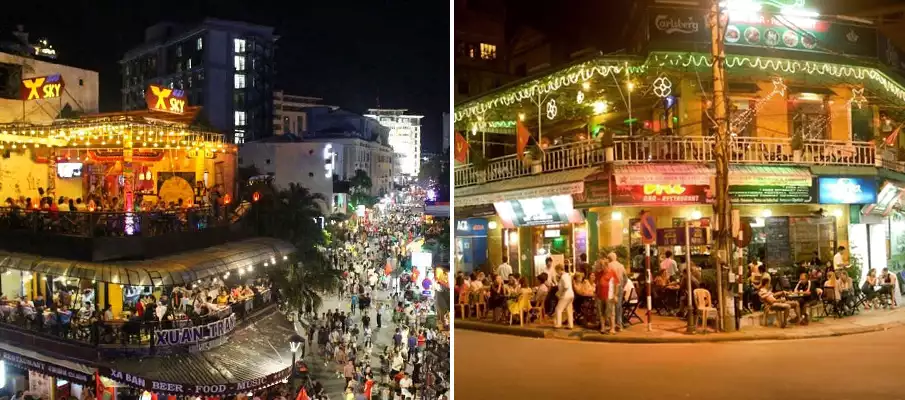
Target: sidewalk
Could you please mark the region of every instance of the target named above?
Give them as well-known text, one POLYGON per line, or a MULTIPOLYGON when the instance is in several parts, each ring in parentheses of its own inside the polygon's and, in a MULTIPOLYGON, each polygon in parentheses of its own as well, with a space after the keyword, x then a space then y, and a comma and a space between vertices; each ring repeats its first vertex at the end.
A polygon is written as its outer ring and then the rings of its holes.
MULTIPOLYGON (((905 306, 890 310, 864 310, 853 316, 837 319, 830 317, 822 318, 818 321, 811 321, 808 326, 790 325, 784 329, 774 326, 763 326, 759 323, 760 313, 742 316, 742 331, 727 333, 716 333, 712 327, 703 332, 699 324, 696 334, 686 334, 686 321, 675 317, 663 316, 652 313, 652 329, 648 332, 646 322, 633 321, 633 325, 614 335, 604 335, 595 330, 577 326, 572 330, 553 328, 550 319, 542 323, 533 323, 520 327, 516 320, 513 325, 493 323, 489 320, 457 319, 453 322, 454 329, 461 329, 528 337, 601 342, 636 343, 687 343, 765 340, 790 340, 847 335, 886 330, 905 325, 905 306)), ((644 319, 646 314, 639 310, 639 315, 644 319)), ((734 324, 734 320, 726 322, 734 324)))

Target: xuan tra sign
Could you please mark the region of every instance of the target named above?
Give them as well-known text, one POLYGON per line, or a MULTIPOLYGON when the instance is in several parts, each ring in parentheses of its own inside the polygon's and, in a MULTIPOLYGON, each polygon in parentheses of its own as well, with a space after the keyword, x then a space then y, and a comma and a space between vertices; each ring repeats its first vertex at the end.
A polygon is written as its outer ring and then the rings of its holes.
POLYGON ((173 346, 193 344, 199 343, 225 335, 235 328, 236 318, 235 313, 226 318, 204 325, 173 329, 155 331, 156 341, 156 346, 173 346))

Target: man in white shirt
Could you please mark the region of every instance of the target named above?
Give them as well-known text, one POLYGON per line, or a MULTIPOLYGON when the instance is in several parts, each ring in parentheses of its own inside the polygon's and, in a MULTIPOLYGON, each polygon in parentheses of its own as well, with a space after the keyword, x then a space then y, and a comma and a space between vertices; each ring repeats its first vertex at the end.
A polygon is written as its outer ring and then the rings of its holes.
MULTIPOLYGON (((625 266, 619 262, 618 258, 614 252, 608 253, 609 266, 614 271, 616 276, 619 280, 615 292, 620 294, 625 292, 624 291, 625 286, 627 279, 625 266)), ((616 330, 621 330, 623 327, 622 309, 623 303, 621 296, 616 302, 615 306, 615 326, 616 330)))
POLYGON ((497 267, 497 274, 501 276, 504 281, 508 281, 509 276, 512 274, 512 267, 508 263, 508 259, 507 255, 502 257, 503 263, 497 267))
POLYGON ((844 269, 849 267, 849 264, 844 263, 843 254, 845 250, 845 246, 839 246, 834 256, 833 260, 833 264, 834 270, 839 270, 844 269))
POLYGON ((660 264, 660 269, 661 271, 665 270, 669 271, 669 277, 675 276, 678 270, 678 266, 676 262, 673 258, 673 253, 668 249, 665 253, 665 257, 660 264))
POLYGON ((563 265, 557 265, 554 272, 559 275, 559 287, 557 293, 559 299, 556 305, 555 310, 554 328, 562 328, 562 314, 565 310, 567 317, 568 329, 573 329, 574 325, 574 311, 572 305, 574 298, 574 293, 572 285, 572 279, 570 274, 563 271, 563 265))

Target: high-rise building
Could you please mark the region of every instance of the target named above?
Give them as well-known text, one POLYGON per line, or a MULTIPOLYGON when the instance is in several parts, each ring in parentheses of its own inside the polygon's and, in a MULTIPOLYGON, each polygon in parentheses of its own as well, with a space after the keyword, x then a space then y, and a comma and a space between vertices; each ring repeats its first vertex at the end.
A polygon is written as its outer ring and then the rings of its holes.
POLYGON ((400 174, 417 177, 420 171, 421 155, 421 125, 420 121, 423 116, 405 114, 407 109, 369 109, 365 116, 376 119, 380 124, 390 129, 388 142, 399 159, 400 174))
POLYGON ((443 115, 443 128, 442 132, 443 132, 441 153, 449 151, 450 145, 450 114, 445 112, 443 115))
POLYGON ((146 108, 145 91, 151 83, 171 88, 184 90, 189 105, 201 105, 203 115, 211 126, 227 135, 227 139, 238 144, 273 134, 273 69, 274 44, 277 38, 272 27, 208 18, 195 25, 181 25, 169 22, 162 22, 146 29, 144 43, 128 51, 120 62, 123 74, 122 103, 124 111, 146 108))
MULTIPOLYGON (((275 91, 273 97, 273 107, 274 113, 273 126, 274 134, 293 133, 301 136, 308 130, 307 115, 307 109, 311 107, 321 107, 325 106, 322 98, 306 96, 300 96, 287 94, 282 91, 275 91)), ((326 106, 335 109, 339 107, 326 106)))

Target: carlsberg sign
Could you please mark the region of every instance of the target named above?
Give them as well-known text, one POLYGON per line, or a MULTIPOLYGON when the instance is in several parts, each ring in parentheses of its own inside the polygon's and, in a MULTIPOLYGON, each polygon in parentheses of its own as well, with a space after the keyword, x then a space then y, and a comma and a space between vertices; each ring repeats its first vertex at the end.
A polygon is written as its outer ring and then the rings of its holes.
POLYGON ((656 29, 667 34, 672 34, 676 33, 683 34, 691 34, 698 33, 700 28, 699 23, 692 17, 682 18, 682 17, 665 14, 658 14, 654 20, 654 25, 656 29))

